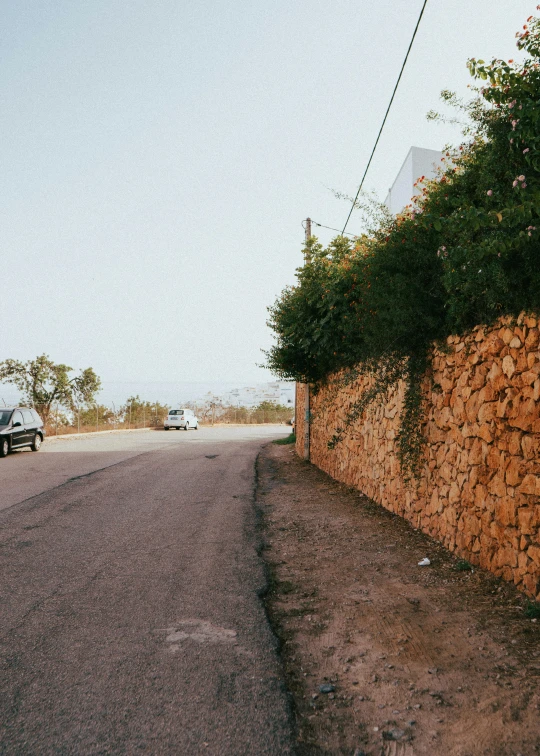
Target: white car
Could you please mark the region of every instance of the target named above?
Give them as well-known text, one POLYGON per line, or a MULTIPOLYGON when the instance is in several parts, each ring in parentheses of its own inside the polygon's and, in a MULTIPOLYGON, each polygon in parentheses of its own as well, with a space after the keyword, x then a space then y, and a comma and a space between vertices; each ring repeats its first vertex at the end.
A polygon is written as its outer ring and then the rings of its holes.
POLYGON ((172 428, 188 430, 191 428, 198 431, 198 420, 191 409, 174 409, 169 411, 168 415, 164 422, 164 429, 168 430, 172 428))

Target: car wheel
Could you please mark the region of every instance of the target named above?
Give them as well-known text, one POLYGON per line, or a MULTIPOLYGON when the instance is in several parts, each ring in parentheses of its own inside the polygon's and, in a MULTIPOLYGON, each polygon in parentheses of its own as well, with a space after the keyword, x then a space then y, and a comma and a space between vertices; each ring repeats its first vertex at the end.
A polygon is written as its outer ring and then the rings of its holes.
POLYGON ((189 430, 189 424, 187 421, 184 427, 184 430, 187 431, 189 430))
POLYGON ((164 430, 167 431, 169 430, 169 427, 164 427, 164 430))
POLYGON ((0 441, 0 457, 5 457, 8 455, 9 451, 9 443, 7 438, 5 438, 0 441))
POLYGON ((39 451, 40 447, 41 447, 42 441, 40 434, 36 433, 31 444, 31 450, 35 452, 39 451))
POLYGON ((197 423, 194 428, 194 430, 196 430, 197 432, 198 428, 198 423, 197 423))

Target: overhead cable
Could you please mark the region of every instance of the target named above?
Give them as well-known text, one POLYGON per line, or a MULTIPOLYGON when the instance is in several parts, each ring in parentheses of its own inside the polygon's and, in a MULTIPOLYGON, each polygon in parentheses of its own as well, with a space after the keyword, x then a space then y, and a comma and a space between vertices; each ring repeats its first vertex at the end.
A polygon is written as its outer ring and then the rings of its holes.
POLYGON ((316 226, 324 228, 330 230, 336 231, 342 235, 346 234, 355 238, 359 236, 357 234, 353 234, 349 232, 340 231, 339 229, 327 226, 316 222, 312 220, 312 224, 316 226))
POLYGON ((343 229, 341 233, 344 234, 359 195, 362 189, 364 181, 370 166, 385 124, 401 79, 407 60, 415 38, 418 29, 428 0, 424 0, 422 8, 416 25, 405 57, 396 83, 394 89, 375 143, 355 197, 353 202, 343 229))

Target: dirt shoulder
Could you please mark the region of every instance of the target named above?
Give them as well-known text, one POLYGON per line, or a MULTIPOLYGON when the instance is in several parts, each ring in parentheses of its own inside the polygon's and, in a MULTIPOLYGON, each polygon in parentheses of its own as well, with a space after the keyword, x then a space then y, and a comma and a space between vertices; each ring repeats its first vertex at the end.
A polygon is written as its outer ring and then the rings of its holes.
POLYGON ((266 599, 268 614, 278 637, 295 712, 299 754, 356 754, 407 756, 422 754, 449 756, 527 756, 540 753, 540 621, 527 616, 528 600, 509 585, 481 570, 472 571, 433 540, 362 495, 332 480, 318 469, 298 459, 293 447, 269 444, 259 456, 257 501, 261 515, 262 553, 270 571, 270 589, 266 599), (431 560, 430 567, 417 566, 425 556, 431 560))

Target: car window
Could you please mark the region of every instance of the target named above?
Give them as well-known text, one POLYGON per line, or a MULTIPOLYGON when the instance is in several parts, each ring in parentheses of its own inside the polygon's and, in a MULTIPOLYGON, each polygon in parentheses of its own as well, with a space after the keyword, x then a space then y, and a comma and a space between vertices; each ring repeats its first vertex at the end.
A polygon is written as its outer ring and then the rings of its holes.
POLYGON ((26 425, 34 424, 34 420, 30 411, 31 410, 23 410, 22 413, 24 421, 26 425))
POLYGON ((11 410, 1 410, 0 413, 0 426, 3 426, 8 424, 9 423, 12 412, 11 410))
POLYGON ((37 412, 33 410, 31 410, 32 415, 34 419, 34 422, 41 424, 41 419, 37 412))
POLYGON ((16 410, 13 414, 12 421, 13 425, 16 422, 23 424, 23 418, 21 412, 17 411, 16 410))
POLYGON ((183 415, 185 411, 181 410, 171 410, 169 413, 169 415, 183 415))

